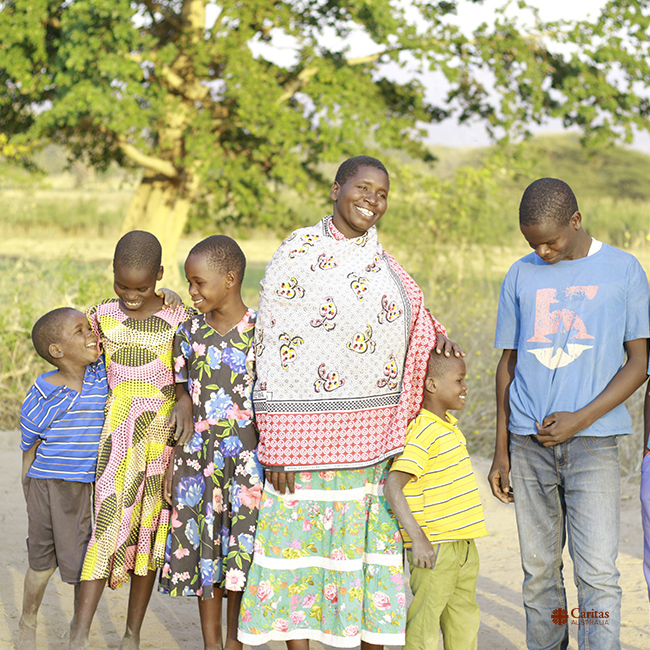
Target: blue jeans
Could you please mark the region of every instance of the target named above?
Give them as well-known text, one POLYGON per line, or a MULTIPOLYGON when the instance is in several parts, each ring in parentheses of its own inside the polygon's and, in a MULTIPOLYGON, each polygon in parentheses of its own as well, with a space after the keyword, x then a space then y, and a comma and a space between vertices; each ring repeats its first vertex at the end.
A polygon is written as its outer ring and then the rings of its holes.
POLYGON ((522 563, 524 573, 523 594, 527 625, 527 645, 530 650, 556 650, 568 648, 569 624, 579 624, 578 635, 579 648, 586 650, 620 650, 620 620, 621 590, 618 584, 619 572, 616 567, 620 522, 620 477, 617 437, 575 437, 564 443, 546 449, 533 436, 510 435, 511 471, 522 563), (563 567, 562 554, 568 533, 569 553, 574 563, 574 578, 578 592, 578 608, 573 604, 568 608, 562 572, 563 567), (567 610, 568 622, 556 624, 558 611, 552 616, 556 609, 567 610), (608 624, 591 624, 595 617, 608 624))

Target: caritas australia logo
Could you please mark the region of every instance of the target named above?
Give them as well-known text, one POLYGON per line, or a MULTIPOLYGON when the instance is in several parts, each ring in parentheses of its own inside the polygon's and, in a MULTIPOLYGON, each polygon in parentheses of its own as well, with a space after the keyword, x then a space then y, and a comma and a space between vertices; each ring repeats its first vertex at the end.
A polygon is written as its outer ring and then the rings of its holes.
POLYGON ((563 608, 554 609, 551 615, 551 620, 557 625, 565 625, 570 620, 571 624, 576 625, 609 625, 610 612, 593 610, 589 611, 583 611, 576 607, 569 612, 563 608))

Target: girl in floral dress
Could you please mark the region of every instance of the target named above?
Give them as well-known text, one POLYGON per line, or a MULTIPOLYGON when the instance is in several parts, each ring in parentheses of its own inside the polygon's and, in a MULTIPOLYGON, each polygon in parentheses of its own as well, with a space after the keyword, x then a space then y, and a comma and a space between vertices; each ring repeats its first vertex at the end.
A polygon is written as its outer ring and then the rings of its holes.
POLYGON ((222 648, 221 621, 222 597, 228 595, 226 650, 241 648, 236 638, 239 607, 251 560, 261 492, 262 471, 257 459, 257 433, 252 417, 252 350, 256 313, 244 306, 240 290, 245 268, 245 257, 236 242, 226 236, 213 236, 195 245, 184 264, 191 298, 199 313, 178 328, 174 352, 178 402, 173 415, 178 441, 166 483, 166 496, 174 508, 160 590, 174 596, 197 596, 205 649, 222 648))

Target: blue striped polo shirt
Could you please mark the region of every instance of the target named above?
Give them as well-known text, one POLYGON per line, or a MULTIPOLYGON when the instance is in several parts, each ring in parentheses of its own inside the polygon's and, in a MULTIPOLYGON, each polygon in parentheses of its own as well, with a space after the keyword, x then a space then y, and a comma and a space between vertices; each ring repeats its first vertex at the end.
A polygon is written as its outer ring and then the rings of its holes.
POLYGON ((40 375, 28 392, 21 409, 21 449, 27 452, 35 443, 42 441, 36 452, 35 460, 26 475, 33 478, 58 479, 88 483, 95 481, 95 475, 99 441, 104 422, 104 412, 108 389, 104 359, 102 354, 97 361, 86 366, 81 393, 67 387, 53 385, 46 379, 59 371, 55 370, 40 375))

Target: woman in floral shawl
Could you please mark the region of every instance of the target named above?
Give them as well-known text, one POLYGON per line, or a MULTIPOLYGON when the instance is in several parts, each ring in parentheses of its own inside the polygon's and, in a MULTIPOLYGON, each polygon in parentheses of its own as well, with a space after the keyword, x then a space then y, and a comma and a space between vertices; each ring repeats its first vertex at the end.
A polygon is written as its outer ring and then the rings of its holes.
POLYGON ((440 351, 460 353, 445 337, 445 330, 425 309, 422 292, 410 276, 379 244, 375 225, 386 211, 390 180, 383 164, 372 157, 360 156, 343 162, 330 191, 334 212, 314 226, 298 230, 282 243, 268 266, 262 284, 255 338, 257 377, 253 398, 260 438, 258 452, 266 472, 251 570, 241 607, 239 640, 255 646, 274 640, 285 640, 290 650, 306 650, 310 639, 337 647, 404 645, 405 603, 401 536, 383 495, 383 486, 391 459, 402 451, 407 422, 419 411, 429 352, 435 346, 440 351))

